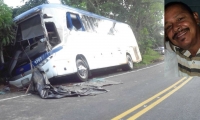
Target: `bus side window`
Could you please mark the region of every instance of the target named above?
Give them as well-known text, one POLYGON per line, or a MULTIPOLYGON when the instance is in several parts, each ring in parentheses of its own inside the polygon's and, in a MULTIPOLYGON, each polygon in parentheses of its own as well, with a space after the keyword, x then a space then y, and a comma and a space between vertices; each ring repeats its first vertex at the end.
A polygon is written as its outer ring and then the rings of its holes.
POLYGON ((91 27, 92 31, 95 31, 93 24, 94 24, 92 20, 92 17, 86 17, 87 20, 90 27, 91 27))
POLYGON ((85 31, 89 31, 89 25, 88 27, 87 22, 83 16, 82 18, 82 22, 85 27, 85 31))
POLYGON ((68 11, 67 16, 67 26, 70 30, 74 29, 77 30, 85 31, 85 29, 79 16, 80 15, 69 13, 68 11))
MULTIPOLYGON (((85 29, 79 16, 80 15, 76 15, 76 17, 79 22, 78 24, 82 26, 80 26, 82 29, 82 31, 85 31, 85 29)), ((72 20, 72 22, 73 22, 73 21, 72 20)), ((80 28, 79 27, 79 29, 80 29, 80 28)))
POLYGON ((67 13, 67 27, 71 30, 73 26, 71 18, 70 13, 67 13))
POLYGON ((91 27, 91 26, 88 21, 87 16, 83 15, 82 18, 84 24, 86 28, 86 29, 88 32, 93 31, 91 27))

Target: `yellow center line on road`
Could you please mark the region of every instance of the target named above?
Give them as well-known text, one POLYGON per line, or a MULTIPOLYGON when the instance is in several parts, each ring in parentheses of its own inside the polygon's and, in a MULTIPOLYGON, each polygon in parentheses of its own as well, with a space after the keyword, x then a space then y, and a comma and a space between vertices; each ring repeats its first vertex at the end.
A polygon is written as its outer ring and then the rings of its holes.
MULTIPOLYGON (((192 77, 188 78, 184 83, 183 81, 187 78, 185 77, 181 79, 175 83, 159 93, 148 99, 132 108, 119 115, 112 119, 110 120, 119 120, 132 112, 146 104, 151 101, 158 97, 169 90, 173 88, 176 87, 176 88, 176 89, 173 90, 174 92, 171 91, 169 95, 169 93, 166 95, 168 95, 167 97, 163 99, 164 96, 158 100, 161 102, 158 103, 162 102, 160 100, 162 100, 162 101, 172 94, 188 82, 192 79, 192 77), (183 82, 181 85, 178 86, 180 87, 177 87, 176 86, 180 83, 183 82)), ((151 109, 149 106, 147 109, 145 108, 146 111, 141 112, 142 110, 139 112, 141 113, 137 113, 138 117, 140 116, 149 110, 149 108, 151 109)), ((154 101, 153 105, 149 105, 153 107, 159 103, 156 104, 154 101)), ((133 115, 130 119, 129 117, 129 120, 135 119, 135 118, 133 115)))
POLYGON ((149 110, 154 107, 158 104, 160 103, 171 95, 182 87, 193 78, 191 77, 190 77, 180 85, 165 95, 158 100, 153 103, 139 112, 134 115, 128 119, 126 120, 135 120, 136 119, 145 113, 149 110))

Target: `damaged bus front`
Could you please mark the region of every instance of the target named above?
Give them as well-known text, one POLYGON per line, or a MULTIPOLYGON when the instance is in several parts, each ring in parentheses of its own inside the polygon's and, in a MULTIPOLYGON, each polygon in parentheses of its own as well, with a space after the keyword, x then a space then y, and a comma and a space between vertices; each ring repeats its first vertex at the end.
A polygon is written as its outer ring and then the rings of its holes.
POLYGON ((61 41, 61 40, 58 33, 59 28, 56 28, 55 22, 53 21, 53 17, 44 13, 42 7, 37 7, 35 8, 30 10, 18 16, 14 19, 14 22, 16 22, 17 26, 16 40, 15 42, 14 49, 13 58, 10 62, 9 68, 8 69, 8 73, 10 77, 11 75, 10 83, 18 87, 23 87, 21 86, 25 85, 30 82, 32 74, 32 69, 33 67, 37 67, 41 69, 46 71, 48 75, 48 77, 52 77, 56 74, 54 69, 50 68, 52 63, 50 59, 52 59, 54 54, 62 48, 61 46, 57 46, 61 41))

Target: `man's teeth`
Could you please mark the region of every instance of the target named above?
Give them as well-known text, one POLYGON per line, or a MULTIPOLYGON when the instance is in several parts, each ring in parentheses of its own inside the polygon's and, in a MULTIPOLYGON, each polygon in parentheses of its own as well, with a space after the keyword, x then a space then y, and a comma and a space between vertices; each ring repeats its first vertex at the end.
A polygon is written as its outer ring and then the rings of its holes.
POLYGON ((186 31, 182 33, 177 36, 178 38, 185 34, 186 32, 186 31))

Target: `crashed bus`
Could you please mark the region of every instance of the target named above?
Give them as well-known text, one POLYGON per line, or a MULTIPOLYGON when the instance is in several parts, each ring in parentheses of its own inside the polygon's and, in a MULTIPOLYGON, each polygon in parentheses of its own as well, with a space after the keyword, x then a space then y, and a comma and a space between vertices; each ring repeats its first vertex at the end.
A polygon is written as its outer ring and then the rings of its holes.
POLYGON ((27 11, 14 18, 14 22, 17 24, 16 39, 13 47, 14 51, 13 58, 10 62, 8 73, 10 77, 9 83, 18 87, 21 87, 31 81, 32 69, 36 67, 45 72, 49 80, 57 77, 69 75, 75 73, 80 81, 87 81, 90 75, 92 70, 116 66, 123 66, 124 69, 131 70, 134 68, 133 63, 138 62, 142 60, 138 45, 130 26, 124 23, 114 20, 82 10, 70 7, 70 6, 58 4, 43 4, 27 11))

